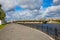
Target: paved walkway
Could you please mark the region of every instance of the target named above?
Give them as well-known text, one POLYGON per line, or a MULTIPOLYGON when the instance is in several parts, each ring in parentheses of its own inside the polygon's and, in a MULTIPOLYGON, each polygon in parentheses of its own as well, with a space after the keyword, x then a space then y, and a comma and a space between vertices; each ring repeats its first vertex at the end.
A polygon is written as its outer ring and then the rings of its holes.
POLYGON ((37 30, 32 28, 27 27, 23 25, 16 24, 12 23, 13 24, 9 24, 1 31, 0 32, 0 40, 51 40, 48 36, 40 31, 37 30))

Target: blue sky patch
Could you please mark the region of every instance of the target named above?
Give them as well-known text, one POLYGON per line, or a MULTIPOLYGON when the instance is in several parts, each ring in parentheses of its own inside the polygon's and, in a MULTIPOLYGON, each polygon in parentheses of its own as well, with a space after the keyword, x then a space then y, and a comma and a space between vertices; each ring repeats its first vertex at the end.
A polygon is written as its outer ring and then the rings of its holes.
POLYGON ((20 11, 25 10, 25 9, 19 6, 16 6, 15 9, 15 11, 20 11))
POLYGON ((43 0, 43 8, 45 8, 49 7, 53 5, 53 0, 43 0))

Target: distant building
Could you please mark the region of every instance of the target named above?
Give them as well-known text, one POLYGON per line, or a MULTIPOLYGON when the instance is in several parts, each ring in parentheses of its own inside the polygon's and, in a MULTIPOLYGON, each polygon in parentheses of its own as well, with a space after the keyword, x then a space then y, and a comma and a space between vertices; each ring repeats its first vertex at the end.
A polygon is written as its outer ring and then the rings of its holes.
POLYGON ((0 19, 0 24, 1 26, 2 22, 0 19))

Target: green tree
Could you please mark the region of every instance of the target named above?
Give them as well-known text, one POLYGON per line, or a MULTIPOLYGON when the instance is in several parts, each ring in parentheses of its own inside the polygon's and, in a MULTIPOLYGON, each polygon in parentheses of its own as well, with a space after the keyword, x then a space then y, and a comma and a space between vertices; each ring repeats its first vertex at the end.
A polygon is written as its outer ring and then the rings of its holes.
POLYGON ((1 7, 2 7, 0 4, 0 20, 4 21, 5 19, 5 15, 6 17, 5 13, 1 7))
POLYGON ((46 21, 46 18, 42 18, 42 20, 43 24, 47 24, 48 21, 46 21))

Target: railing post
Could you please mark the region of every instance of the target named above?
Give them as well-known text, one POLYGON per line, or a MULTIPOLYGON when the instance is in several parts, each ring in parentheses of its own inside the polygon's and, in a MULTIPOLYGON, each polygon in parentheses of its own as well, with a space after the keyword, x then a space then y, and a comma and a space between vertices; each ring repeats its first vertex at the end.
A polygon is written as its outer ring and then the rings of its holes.
POLYGON ((57 31, 58 31, 56 27, 55 29, 55 40, 58 40, 57 36, 58 38, 58 35, 57 31))
POLYGON ((43 32, 43 23, 41 28, 42 30, 43 32))
POLYGON ((48 25, 47 28, 47 34, 49 34, 48 29, 48 25))

